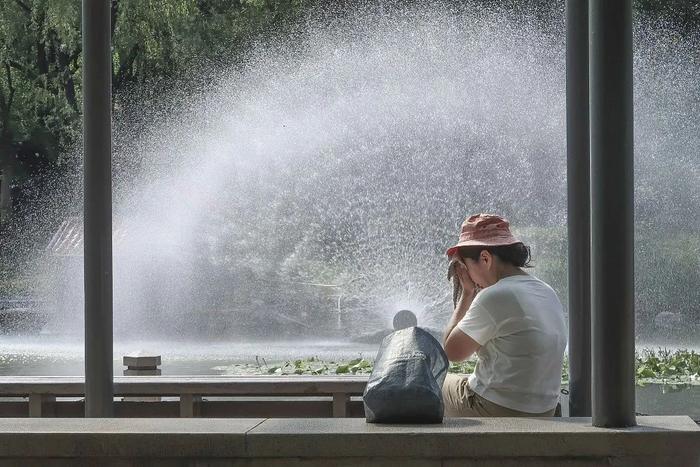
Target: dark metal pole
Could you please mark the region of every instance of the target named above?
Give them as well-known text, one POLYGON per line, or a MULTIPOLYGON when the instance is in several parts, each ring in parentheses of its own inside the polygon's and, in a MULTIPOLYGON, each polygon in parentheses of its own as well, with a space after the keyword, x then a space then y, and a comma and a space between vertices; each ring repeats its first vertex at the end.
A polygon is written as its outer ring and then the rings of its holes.
POLYGON ((569 416, 591 416, 591 339, 590 304, 590 161, 589 144, 590 140, 589 121, 589 47, 588 0, 566 0, 566 82, 567 124, 568 259, 569 327, 569 416))
POLYGON ((84 182, 84 274, 85 296, 85 417, 113 417, 113 391, 112 246, 111 115, 111 0, 82 0, 83 84, 84 182))
POLYGON ((592 421, 594 426, 607 427, 635 426, 634 337, 634 243, 633 164, 633 121, 632 0, 590 0, 590 83, 591 143, 592 297, 592 338, 593 380, 592 421))

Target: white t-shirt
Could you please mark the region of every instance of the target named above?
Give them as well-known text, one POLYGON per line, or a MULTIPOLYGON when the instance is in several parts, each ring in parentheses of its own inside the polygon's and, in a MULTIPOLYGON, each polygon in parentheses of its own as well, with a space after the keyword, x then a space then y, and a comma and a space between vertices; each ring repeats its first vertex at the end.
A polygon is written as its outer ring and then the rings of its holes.
POLYGON ((567 340, 567 332, 561 303, 553 289, 541 280, 529 275, 516 275, 506 277, 479 292, 474 299, 464 318, 456 326, 482 346, 477 352, 478 361, 474 372, 469 378, 468 382, 473 391, 488 400, 504 407, 530 413, 540 413, 553 409, 557 404, 560 392, 563 357, 567 340))

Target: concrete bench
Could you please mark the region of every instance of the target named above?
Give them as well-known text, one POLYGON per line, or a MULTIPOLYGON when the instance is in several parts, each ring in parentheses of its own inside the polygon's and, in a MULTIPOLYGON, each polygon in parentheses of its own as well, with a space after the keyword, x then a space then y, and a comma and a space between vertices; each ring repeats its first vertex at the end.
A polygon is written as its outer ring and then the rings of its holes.
POLYGON ((622 466, 697 466, 700 462, 700 429, 688 416, 670 417, 639 417, 637 427, 621 429, 594 428, 587 418, 553 418, 447 419, 440 425, 371 425, 360 419, 347 418, 303 419, 58 419, 0 419, 0 466, 61 466, 72 465, 129 466, 146 465, 160 467, 189 466, 304 466, 309 467, 335 465, 350 466, 452 467, 470 465, 501 467, 554 465, 577 466, 609 465, 622 466))
MULTIPOLYGON (((268 376, 241 377, 235 376, 126 376, 114 378, 114 394, 121 397, 150 396, 172 396, 179 397, 180 417, 193 417, 195 413, 195 406, 203 396, 332 396, 332 417, 346 417, 349 397, 363 394, 368 376, 286 376, 282 377, 268 376)), ((84 377, 51 376, 39 377, 0 377, 0 397, 28 397, 29 417, 42 417, 42 407, 48 402, 54 402, 57 397, 85 397, 84 377)))

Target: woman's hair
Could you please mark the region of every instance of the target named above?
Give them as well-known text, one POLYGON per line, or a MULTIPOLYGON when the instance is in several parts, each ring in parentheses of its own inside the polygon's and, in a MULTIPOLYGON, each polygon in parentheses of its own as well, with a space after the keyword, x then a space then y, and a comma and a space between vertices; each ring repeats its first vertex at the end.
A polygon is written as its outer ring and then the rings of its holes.
POLYGON ((511 264, 516 267, 531 267, 529 263, 531 259, 530 248, 522 243, 502 246, 468 246, 459 248, 459 255, 463 258, 469 258, 477 262, 481 252, 485 250, 496 256, 502 261, 511 264))

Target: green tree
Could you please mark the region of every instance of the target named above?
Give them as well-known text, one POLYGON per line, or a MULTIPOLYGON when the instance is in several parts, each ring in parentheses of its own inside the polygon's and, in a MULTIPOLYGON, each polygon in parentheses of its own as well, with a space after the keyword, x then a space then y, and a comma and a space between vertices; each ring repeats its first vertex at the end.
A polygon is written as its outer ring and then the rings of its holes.
MULTIPOLYGON (((25 283, 18 275, 35 251, 41 250, 59 219, 37 219, 36 204, 48 202, 56 186, 70 185, 66 180, 76 180, 79 154, 76 150, 81 138, 82 85, 81 0, 1 0, 0 8, 0 293, 20 294, 25 283)), ((269 31, 277 33, 316 0, 112 0, 113 87, 115 117, 126 111, 137 112, 144 103, 127 102, 131 95, 125 89, 155 89, 158 95, 178 90, 178 84, 187 78, 207 74, 207 66, 215 63, 219 69, 235 63, 249 43, 269 31)))
POLYGON ((55 164, 61 152, 69 146, 76 136, 79 123, 79 87, 80 65, 79 4, 71 0, 41 0, 29 1, 13 0, 4 2, 0 6, 0 66, 1 70, 0 89, 0 165, 3 175, 0 205, 3 219, 7 220, 11 212, 12 200, 11 187, 15 178, 27 177, 30 168, 40 160, 55 164))
MULTIPOLYGON (((5 0, 0 5, 0 169, 3 175, 1 200, 2 219, 7 219, 11 213, 12 195, 10 187, 32 177, 31 168, 40 160, 53 169, 60 169, 69 150, 80 136, 82 51, 81 42, 81 0, 5 0)), ((210 60, 229 62, 243 49, 247 40, 286 21, 303 10, 306 4, 300 0, 112 0, 113 92, 115 97, 127 86, 156 81, 166 83, 210 60)))

